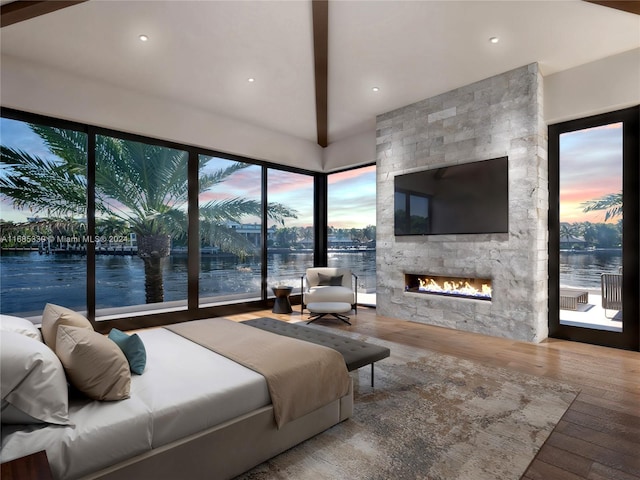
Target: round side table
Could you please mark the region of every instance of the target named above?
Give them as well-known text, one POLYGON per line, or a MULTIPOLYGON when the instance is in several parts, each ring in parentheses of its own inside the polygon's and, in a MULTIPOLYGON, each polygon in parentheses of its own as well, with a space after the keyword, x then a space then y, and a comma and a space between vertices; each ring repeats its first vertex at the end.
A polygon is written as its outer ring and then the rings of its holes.
POLYGON ((271 288, 276 298, 275 299, 272 311, 274 313, 278 313, 282 314, 287 313, 292 313, 292 308, 290 302, 289 297, 292 291, 293 287, 287 286, 277 286, 271 288))

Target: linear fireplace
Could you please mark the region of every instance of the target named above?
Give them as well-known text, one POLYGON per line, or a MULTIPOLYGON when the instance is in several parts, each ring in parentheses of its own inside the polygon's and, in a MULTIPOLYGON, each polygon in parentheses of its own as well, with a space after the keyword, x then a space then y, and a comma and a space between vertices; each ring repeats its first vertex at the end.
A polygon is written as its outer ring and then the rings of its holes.
POLYGON ((426 274, 405 274, 405 291, 409 292, 457 297, 460 298, 468 298, 491 301, 492 296, 492 283, 490 279, 442 276, 438 276, 426 274))

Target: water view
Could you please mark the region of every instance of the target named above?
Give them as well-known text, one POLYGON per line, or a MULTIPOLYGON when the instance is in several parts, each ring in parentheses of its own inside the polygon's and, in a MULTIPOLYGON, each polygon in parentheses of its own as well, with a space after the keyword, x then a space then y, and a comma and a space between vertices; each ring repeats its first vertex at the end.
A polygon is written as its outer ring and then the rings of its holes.
MULTIPOLYGON (((265 168, 249 159, 245 162, 199 149, 197 159, 184 149, 161 146, 154 139, 132 140, 117 135, 91 134, 65 128, 0 118, 4 151, 0 179, 1 294, 1 312, 38 316, 48 301, 82 311, 87 308, 86 290, 94 291, 99 317, 160 308, 184 308, 188 296, 186 247, 191 226, 188 212, 197 210, 199 241, 203 253, 198 261, 200 269, 199 305, 259 299, 263 288, 283 284, 298 288, 301 274, 314 263, 308 247, 314 244, 315 174, 271 166, 265 168), (87 277, 87 258, 77 253, 90 241, 98 248, 135 248, 139 256, 97 254, 95 262, 95 277, 87 277), (95 228, 87 235, 88 193, 94 193, 95 228), (270 251, 266 278, 259 258, 254 256, 262 244, 270 251), (94 146, 95 172, 89 179, 86 175, 90 146, 94 146), (198 196, 188 194, 190 182, 198 185, 198 196), (43 255, 29 249, 43 249, 43 255)), ((375 204, 376 182, 375 165, 327 174, 327 243, 329 248, 350 249, 368 248, 368 252, 331 253, 328 265, 349 267, 360 277, 359 288, 375 289, 375 204)))
POLYGON ((560 252, 560 282, 561 286, 566 286, 600 290, 601 284, 601 273, 619 273, 622 265, 622 249, 607 249, 601 250, 577 252, 560 252))
POLYGON ((613 123, 594 127, 567 131, 559 135, 559 193, 560 261, 559 324, 573 327, 588 328, 621 332, 622 328, 622 283, 621 279, 623 223, 623 137, 622 123, 613 123))
MULTIPOLYGON (((8 314, 39 315, 47 302, 62 303, 71 309, 86 310, 86 262, 83 256, 62 254, 40 255, 37 251, 13 252, 4 251, 2 255, 0 274, 0 303, 2 312, 8 314)), ((118 256, 96 255, 96 298, 97 308, 105 308, 145 304, 144 263, 135 256, 118 256)), ((201 262, 200 289, 201 297, 216 297, 253 292, 259 297, 261 281, 261 270, 258 258, 251 257, 241 261, 234 256, 202 256, 201 262)), ((313 255, 309 252, 269 253, 269 286, 281 284, 299 288, 303 265, 312 266, 313 255)), ((337 251, 329 253, 329 266, 338 266, 351 269, 358 277, 360 291, 370 291, 375 288, 375 250, 362 251, 337 251)), ((187 255, 172 255, 166 259, 163 269, 165 302, 182 301, 187 298, 187 255)))
MULTIPOLYGON (((2 256, 0 305, 3 313, 16 313, 39 314, 46 302, 63 302, 71 308, 82 310, 86 307, 86 268, 85 257, 74 255, 40 255, 36 252, 5 252, 2 256)), ((97 255, 96 260, 97 296, 97 309, 129 305, 145 304, 144 263, 136 256, 115 256, 97 255)), ((206 298, 260 291, 261 280, 260 263, 254 256, 241 262, 235 257, 210 255, 201 258, 200 295, 206 298)), ((618 273, 622 263, 621 249, 560 253, 560 277, 562 286, 596 289, 600 289, 600 274, 605 273, 618 273)), ((350 268, 358 277, 359 292, 374 292, 376 284, 375 271, 375 250, 363 251, 333 251, 329 253, 329 265, 350 268)), ((300 288, 301 265, 313 265, 313 256, 310 252, 269 253, 269 285, 282 284, 300 288)), ((187 294, 187 255, 171 255, 163 265, 165 297, 166 302, 185 300, 187 294)))

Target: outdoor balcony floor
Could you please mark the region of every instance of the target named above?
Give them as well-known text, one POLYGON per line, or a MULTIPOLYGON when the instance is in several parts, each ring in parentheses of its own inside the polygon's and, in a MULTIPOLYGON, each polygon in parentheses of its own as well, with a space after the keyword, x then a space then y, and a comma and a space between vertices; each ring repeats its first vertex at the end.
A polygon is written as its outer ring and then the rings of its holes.
POLYGON ((622 332, 622 311, 607 310, 605 316, 605 311, 602 307, 602 298, 599 290, 588 290, 588 303, 584 304, 578 304, 578 308, 576 311, 560 309, 560 324, 588 328, 618 332, 622 332))

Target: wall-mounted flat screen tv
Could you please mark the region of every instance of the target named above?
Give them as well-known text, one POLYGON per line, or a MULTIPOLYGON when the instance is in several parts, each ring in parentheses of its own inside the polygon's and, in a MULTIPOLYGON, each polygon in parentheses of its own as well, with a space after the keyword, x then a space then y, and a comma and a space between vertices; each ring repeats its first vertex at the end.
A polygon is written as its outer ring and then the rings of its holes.
POLYGON ((419 171, 395 176, 394 181, 394 230, 396 235, 476 234, 481 233, 508 233, 508 157, 467 163, 419 171))

